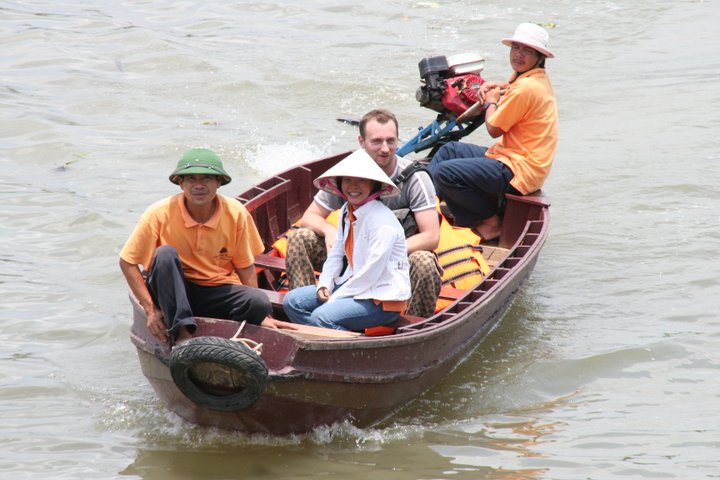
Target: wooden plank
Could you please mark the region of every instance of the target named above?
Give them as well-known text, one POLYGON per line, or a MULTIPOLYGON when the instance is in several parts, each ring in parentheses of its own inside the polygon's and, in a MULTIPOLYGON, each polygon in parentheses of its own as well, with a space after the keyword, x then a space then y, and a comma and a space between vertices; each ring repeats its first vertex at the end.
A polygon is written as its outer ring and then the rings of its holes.
POLYGON ((286 262, 285 258, 266 254, 260 254, 255 256, 255 265, 258 267, 266 268, 279 271, 286 271, 286 262))
POLYGON ((292 183, 290 180, 279 177, 273 177, 278 183, 266 189, 258 186, 254 187, 259 192, 251 198, 247 199, 240 197, 238 198, 244 202, 246 208, 251 212, 261 205, 266 203, 282 194, 286 193, 290 190, 292 183))
POLYGON ((272 305, 275 307, 279 306, 280 308, 283 305, 284 293, 276 291, 264 289, 260 289, 269 299, 272 305))
POLYGON ((355 338, 363 334, 360 333, 349 331, 318 327, 298 324, 294 324, 297 328, 297 330, 282 329, 281 332, 295 337, 313 339, 320 339, 324 338, 328 339, 345 338, 355 338))
POLYGON ((486 246, 483 245, 483 255, 488 263, 488 266, 495 267, 501 263, 507 256, 509 252, 509 249, 505 248, 486 246))
MULTIPOLYGON (((298 337, 309 338, 352 338, 361 335, 360 333, 311 326, 298 324, 294 324, 297 328, 296 330, 282 329, 282 332, 298 337)), ((261 290, 270 300, 274 307, 281 307, 283 302, 284 293, 262 289, 261 290)))

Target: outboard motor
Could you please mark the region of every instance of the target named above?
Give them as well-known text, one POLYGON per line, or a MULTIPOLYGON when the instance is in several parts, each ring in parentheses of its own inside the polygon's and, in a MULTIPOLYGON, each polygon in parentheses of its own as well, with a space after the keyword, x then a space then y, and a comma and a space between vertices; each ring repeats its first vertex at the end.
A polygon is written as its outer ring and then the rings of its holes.
POLYGON ((416 98, 421 106, 438 112, 436 120, 424 128, 420 128, 418 134, 399 148, 396 154, 403 156, 412 152, 417 152, 430 148, 434 151, 446 142, 459 139, 472 132, 484 122, 484 113, 481 109, 478 115, 459 124, 455 122, 457 118, 479 101, 479 88, 485 81, 480 74, 484 68, 484 59, 476 54, 462 54, 449 57, 443 56, 435 56, 422 59, 418 64, 422 85, 416 90, 416 98))
POLYGON ((484 67, 484 60, 476 54, 464 54, 450 57, 438 56, 425 58, 420 61, 418 66, 423 84, 416 92, 416 98, 420 105, 442 114, 453 113, 456 117, 478 101, 478 90, 485 80, 479 75, 484 67))

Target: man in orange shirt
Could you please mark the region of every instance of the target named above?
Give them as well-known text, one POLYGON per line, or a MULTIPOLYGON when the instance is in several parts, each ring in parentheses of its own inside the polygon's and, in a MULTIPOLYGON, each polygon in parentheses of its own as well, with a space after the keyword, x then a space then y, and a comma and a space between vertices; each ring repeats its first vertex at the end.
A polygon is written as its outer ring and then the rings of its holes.
POLYGON ((481 98, 484 103, 487 132, 494 138, 503 137, 489 148, 458 142, 450 142, 439 149, 428 166, 439 195, 446 203, 454 217, 456 225, 471 227, 486 241, 498 238, 501 232, 501 222, 498 212, 498 199, 502 199, 505 193, 525 195, 540 189, 549 174, 557 145, 558 114, 555 94, 545 71, 545 59, 555 57, 547 47, 549 34, 537 24, 525 23, 518 26, 512 38, 503 39, 502 43, 511 47, 509 58, 514 71, 508 83, 484 83, 481 88, 481 98))
POLYGON ((270 318, 271 304, 267 297, 258 289, 253 256, 262 253, 264 246, 252 218, 243 205, 237 200, 217 194, 217 188, 231 181, 218 156, 209 149, 191 149, 183 154, 170 178, 171 182, 180 186, 182 192, 155 203, 146 210, 120 253, 120 267, 133 293, 146 313, 148 330, 160 341, 175 343, 190 338, 196 329, 194 315, 245 321, 274 328, 283 327, 285 323, 270 318))

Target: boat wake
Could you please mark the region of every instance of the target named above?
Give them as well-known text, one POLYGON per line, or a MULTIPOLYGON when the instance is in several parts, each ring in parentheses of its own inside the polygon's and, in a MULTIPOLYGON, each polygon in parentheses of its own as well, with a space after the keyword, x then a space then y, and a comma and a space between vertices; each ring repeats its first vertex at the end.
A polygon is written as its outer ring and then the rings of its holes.
POLYGON ((256 146, 254 150, 248 151, 245 155, 248 166, 260 173, 262 177, 269 176, 287 169, 307 162, 313 159, 326 156, 331 155, 336 147, 338 142, 336 137, 332 137, 323 145, 315 145, 303 140, 292 141, 282 144, 260 144, 256 146))

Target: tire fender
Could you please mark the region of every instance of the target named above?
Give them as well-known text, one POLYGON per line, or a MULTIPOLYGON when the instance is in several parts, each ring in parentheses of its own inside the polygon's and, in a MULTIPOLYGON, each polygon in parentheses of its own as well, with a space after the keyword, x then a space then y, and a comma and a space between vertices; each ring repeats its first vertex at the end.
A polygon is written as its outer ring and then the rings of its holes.
POLYGON ((268 376, 267 366, 261 357, 243 343, 219 337, 202 336, 193 338, 175 347, 170 354, 170 369, 173 380, 182 393, 199 406, 218 411, 235 411, 247 409, 256 402, 264 390, 268 376))

